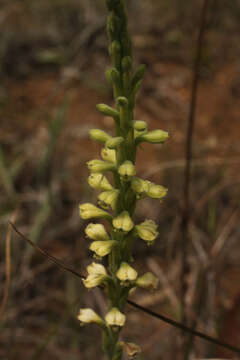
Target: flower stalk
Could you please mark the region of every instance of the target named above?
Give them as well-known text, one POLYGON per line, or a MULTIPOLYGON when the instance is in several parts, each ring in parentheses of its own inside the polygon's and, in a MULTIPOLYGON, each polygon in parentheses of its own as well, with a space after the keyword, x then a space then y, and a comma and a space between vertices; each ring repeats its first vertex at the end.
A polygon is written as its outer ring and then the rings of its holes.
MULTIPOLYGON (((163 144, 168 137, 167 131, 159 130, 148 131, 147 122, 134 119, 134 110, 137 94, 140 89, 146 66, 141 65, 134 71, 133 67, 132 46, 128 31, 125 0, 105 0, 109 14, 107 21, 107 32, 110 43, 109 50, 112 66, 106 73, 107 80, 112 84, 115 107, 102 104, 97 105, 97 109, 103 114, 113 118, 115 126, 115 132, 113 136, 102 130, 94 129, 90 131, 90 137, 103 145, 101 153, 102 160, 98 159, 89 161, 88 166, 90 173, 88 180, 90 186, 102 192, 98 196, 98 206, 89 203, 80 205, 80 216, 84 219, 94 219, 103 220, 105 224, 95 223, 89 224, 85 231, 87 236, 93 241, 89 247, 99 259, 106 256, 108 259, 106 267, 99 263, 94 262, 87 267, 88 275, 83 284, 89 289, 98 286, 104 287, 108 302, 108 312, 103 319, 90 309, 80 310, 79 320, 83 323, 90 323, 94 322, 101 326, 103 333, 103 350, 109 360, 121 360, 124 349, 129 349, 129 343, 119 341, 120 332, 126 321, 125 306, 131 289, 138 286, 150 290, 157 288, 157 280, 153 274, 149 273, 138 276, 138 273, 130 263, 133 259, 132 250, 138 238, 143 239, 148 245, 153 243, 158 234, 156 225, 151 219, 135 225, 133 217, 137 201, 147 196, 156 199, 161 199, 167 195, 167 188, 136 177, 136 171, 135 164, 138 145, 144 142, 163 144), (112 174, 113 184, 107 177, 109 173, 112 174)), ((139 351, 138 345, 130 344, 134 351, 139 351)))

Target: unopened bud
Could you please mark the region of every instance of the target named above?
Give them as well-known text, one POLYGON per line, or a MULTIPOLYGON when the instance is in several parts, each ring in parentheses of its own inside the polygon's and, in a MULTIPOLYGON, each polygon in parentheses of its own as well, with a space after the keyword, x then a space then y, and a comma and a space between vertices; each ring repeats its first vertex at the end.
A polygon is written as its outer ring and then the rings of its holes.
POLYGON ((89 131, 89 134, 92 139, 100 142, 101 143, 105 144, 106 141, 111 138, 111 136, 102 130, 98 129, 93 129, 89 131))
POLYGON ((169 137, 168 132, 161 130, 154 130, 142 135, 141 135, 136 139, 137 143, 144 142, 146 142, 154 144, 161 144, 165 142, 168 138, 169 137))
POLYGON ((106 116, 112 117, 114 118, 118 118, 119 116, 119 112, 111 107, 105 104, 98 104, 97 106, 97 110, 106 116))
POLYGON ((147 123, 144 121, 139 120, 135 120, 134 122, 133 120, 133 128, 139 132, 141 132, 147 130, 147 123))
POLYGON ((116 169, 115 164, 114 164, 111 162, 109 162, 97 159, 95 159, 88 162, 87 161, 87 165, 89 169, 92 173, 99 173, 107 171, 112 171, 116 169))

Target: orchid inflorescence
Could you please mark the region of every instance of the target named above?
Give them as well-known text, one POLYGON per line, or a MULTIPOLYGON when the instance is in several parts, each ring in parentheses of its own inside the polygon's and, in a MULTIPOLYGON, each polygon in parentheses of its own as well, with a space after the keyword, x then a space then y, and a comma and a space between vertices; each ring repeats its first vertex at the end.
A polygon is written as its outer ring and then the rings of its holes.
POLYGON ((103 349, 108 358, 112 360, 120 360, 125 349, 130 357, 140 352, 140 348, 135 344, 119 341, 119 334, 126 321, 124 310, 130 290, 139 287, 151 290, 157 287, 158 280, 153 274, 148 272, 140 276, 131 264, 133 260, 132 251, 138 238, 144 240, 148 245, 152 244, 158 235, 156 222, 148 219, 137 225, 132 221, 137 201, 147 196, 154 199, 163 199, 167 193, 167 188, 137 177, 135 166, 137 149, 141 143, 163 144, 168 137, 168 133, 162 130, 149 131, 146 122, 134 119, 134 110, 136 97, 141 85, 145 69, 143 64, 133 71, 132 50, 131 41, 128 34, 126 13, 124 0, 106 0, 108 10, 107 31, 110 42, 109 52, 112 60, 112 68, 106 71, 107 80, 112 84, 115 103, 115 108, 102 104, 97 105, 97 109, 104 115, 113 118, 115 126, 115 132, 114 137, 99 129, 90 130, 90 137, 102 144, 101 159, 92 160, 87 163, 90 173, 88 182, 91 187, 100 191, 98 198, 98 207, 90 203, 80 204, 80 215, 84 220, 95 219, 103 220, 103 223, 89 223, 85 230, 87 237, 91 239, 90 250, 94 253, 94 257, 100 261, 103 257, 108 256, 107 266, 94 262, 87 267, 87 277, 83 280, 85 287, 89 289, 100 286, 105 290, 108 302, 108 311, 104 319, 97 314, 91 309, 81 309, 78 318, 82 324, 95 323, 103 329, 103 349), (111 179, 106 178, 105 173, 111 174, 111 179))

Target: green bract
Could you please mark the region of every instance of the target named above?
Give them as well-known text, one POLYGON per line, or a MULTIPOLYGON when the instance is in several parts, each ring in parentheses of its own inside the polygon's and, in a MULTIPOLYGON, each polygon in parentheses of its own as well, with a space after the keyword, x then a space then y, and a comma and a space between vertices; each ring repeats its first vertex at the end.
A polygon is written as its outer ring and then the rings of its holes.
POLYGON ((107 21, 107 31, 109 39, 109 53, 112 63, 110 68, 106 72, 107 81, 112 85, 114 100, 114 105, 98 104, 97 108, 103 115, 113 117, 115 132, 112 137, 101 129, 94 129, 90 131, 90 137, 104 145, 101 151, 101 159, 90 160, 87 164, 90 171, 88 182, 91 187, 100 191, 98 195, 98 207, 93 204, 88 203, 80 205, 80 214, 82 218, 87 220, 93 218, 102 219, 106 224, 89 224, 85 230, 86 234, 91 240, 90 249, 98 259, 107 256, 105 261, 106 267, 99 263, 93 263, 87 267, 88 276, 83 281, 86 288, 101 286, 105 291, 108 302, 108 310, 104 321, 91 309, 80 309, 79 320, 83 323, 94 323, 100 324, 103 332, 103 348, 108 360, 121 360, 123 348, 127 348, 128 356, 133 356, 141 352, 140 348, 135 344, 119 341, 119 334, 126 321, 125 306, 131 288, 138 286, 149 290, 156 289, 158 281, 156 277, 150 273, 138 276, 138 272, 129 263, 133 260, 132 251, 139 238, 143 239, 147 244, 152 244, 158 235, 157 226, 152 220, 146 220, 135 226, 133 219, 137 201, 147 196, 156 199, 162 199, 167 193, 167 189, 162 186, 140 178, 136 174, 136 156, 138 145, 144 142, 155 144, 165 142, 168 137, 168 132, 161 130, 148 130, 147 122, 140 120, 135 120, 134 108, 137 94, 140 89, 145 70, 145 65, 140 65, 135 71, 133 62, 131 40, 128 33, 127 18, 125 7, 125 0, 105 0, 109 13, 107 21), (105 171, 111 173, 104 176, 105 171), (111 214, 104 210, 109 209, 111 214))

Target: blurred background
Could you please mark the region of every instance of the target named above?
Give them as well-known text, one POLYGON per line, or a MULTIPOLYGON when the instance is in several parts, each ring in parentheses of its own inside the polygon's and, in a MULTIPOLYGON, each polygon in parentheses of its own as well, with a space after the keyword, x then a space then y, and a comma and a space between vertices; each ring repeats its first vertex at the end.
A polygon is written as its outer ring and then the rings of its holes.
MULTIPOLYGON (((92 307, 103 315, 105 311, 105 301, 100 289, 88 292, 77 278, 61 270, 38 253, 14 232, 9 236, 7 229, 8 220, 12 219, 19 230, 39 246, 81 273, 92 259, 88 250, 89 242, 84 235, 85 223, 79 218, 78 204, 87 201, 96 202, 96 194, 88 187, 86 162, 99 156, 99 146, 88 139, 88 129, 99 127, 112 133, 112 121, 96 113, 96 103, 112 103, 112 92, 105 79, 105 70, 110 65, 107 51, 108 45, 105 33, 106 10, 103 0, 0 0, 0 201, 1 255, 0 360, 63 360, 101 359, 101 341, 98 329, 93 326, 81 328, 76 317, 80 307, 92 307), (6 283, 6 263, 11 264, 11 279, 6 283), (10 245, 11 255, 6 257, 6 244, 10 245)), ((209 7, 206 33, 202 56, 194 142, 193 175, 191 193, 192 217, 190 225, 191 245, 187 301, 190 309, 189 316, 200 330, 236 346, 240 345, 240 229, 239 225, 240 167, 240 41, 240 0, 212 0, 209 7)), ((139 151, 137 168, 139 176, 169 187, 168 197, 163 202, 143 200, 137 209, 136 223, 150 217, 158 222, 160 234, 153 247, 146 248, 141 240, 135 250, 136 266, 140 273, 144 270, 154 272, 160 281, 159 291, 152 293, 137 290, 131 298, 142 305, 175 319, 179 319, 180 305, 180 225, 184 162, 184 150, 191 92, 192 73, 202 0, 188 0, 128 0, 129 26, 133 40, 136 64, 146 63, 147 71, 136 109, 136 119, 147 120, 150 129, 160 128, 170 132, 170 140, 163 146, 143 146, 139 151)), ((123 338, 141 345, 147 360, 177 359, 176 344, 177 330, 128 306, 128 325, 123 332, 123 338)), ((217 357, 234 358, 233 354, 196 338, 192 350, 192 359, 217 357)))

